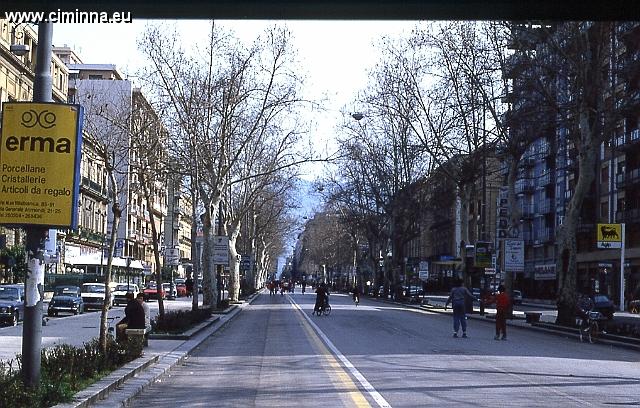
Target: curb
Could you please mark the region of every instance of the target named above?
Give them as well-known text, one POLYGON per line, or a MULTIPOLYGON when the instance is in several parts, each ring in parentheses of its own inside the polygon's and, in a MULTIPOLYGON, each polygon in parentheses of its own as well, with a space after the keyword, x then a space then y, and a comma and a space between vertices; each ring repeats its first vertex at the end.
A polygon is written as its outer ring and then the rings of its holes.
POLYGON ((126 381, 153 364, 157 363, 159 359, 159 354, 140 362, 141 357, 126 364, 113 372, 106 377, 98 381, 87 388, 75 394, 71 402, 55 405, 54 408, 81 408, 90 406, 110 393, 122 385, 126 381))
MULTIPOLYGON (((139 358, 115 371, 107 378, 116 377, 112 384, 101 384, 101 381, 78 393, 74 396, 74 400, 81 394, 88 394, 85 401, 79 404, 65 404, 57 405, 53 408, 74 408, 87 407, 104 403, 108 406, 129 406, 132 400, 146 388, 177 365, 182 363, 190 354, 194 350, 208 338, 227 323, 241 311, 236 304, 222 311, 225 315, 223 320, 220 316, 216 316, 201 324, 203 326, 194 328, 194 332, 187 338, 185 342, 172 351, 163 355, 159 354, 144 363, 138 363, 140 367, 132 369, 129 364, 137 363, 139 358), (116 388, 118 392, 117 401, 110 401, 109 397, 114 395, 116 388)), ((249 297, 242 303, 251 304, 260 293, 260 290, 249 297)), ((181 339, 166 337, 166 339, 177 340, 181 339)))
POLYGON ((148 336, 149 339, 160 340, 188 340, 195 335, 206 328, 210 326, 219 320, 221 316, 213 316, 204 321, 200 323, 196 326, 190 329, 183 333, 178 334, 164 333, 150 333, 148 336))

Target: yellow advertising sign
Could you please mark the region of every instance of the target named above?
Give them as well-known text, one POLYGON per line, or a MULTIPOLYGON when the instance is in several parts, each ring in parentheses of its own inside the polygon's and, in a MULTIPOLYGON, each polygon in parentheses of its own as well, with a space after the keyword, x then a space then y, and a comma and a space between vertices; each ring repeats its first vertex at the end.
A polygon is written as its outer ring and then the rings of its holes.
POLYGON ((46 103, 16 103, 3 103, 2 129, 0 136, 0 224, 21 225, 38 225, 56 227, 75 228, 77 224, 77 203, 79 190, 81 138, 81 108, 77 105, 46 103))
POLYGON ((621 224, 597 224, 597 241, 610 242, 621 242, 621 224))
POLYGON ((603 249, 622 248, 621 228, 621 224, 597 224, 597 248, 603 249))

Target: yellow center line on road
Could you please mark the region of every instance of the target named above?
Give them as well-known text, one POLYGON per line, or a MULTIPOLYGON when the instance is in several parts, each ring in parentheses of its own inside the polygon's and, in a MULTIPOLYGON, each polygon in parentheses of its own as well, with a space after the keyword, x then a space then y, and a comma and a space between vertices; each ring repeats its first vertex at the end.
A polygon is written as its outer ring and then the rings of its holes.
POLYGON ((346 393, 357 408, 371 408, 371 406, 348 374, 343 368, 335 357, 325 345, 303 316, 302 320, 304 329, 308 337, 318 350, 320 355, 331 368, 333 370, 324 370, 328 372, 331 379, 338 388, 341 386, 348 390, 355 390, 346 393))
MULTIPOLYGON (((287 296, 292 305, 300 312, 303 322, 303 326, 307 335, 317 347, 330 365, 334 370, 342 385, 346 385, 347 389, 356 390, 348 393, 356 407, 371 407, 368 401, 365 397, 361 389, 365 390, 380 408, 391 408, 391 406, 380 394, 339 350, 333 344, 329 339, 302 309, 290 296, 287 296), (354 382, 352 378, 356 379, 362 388, 358 387, 354 382)), ((332 380, 338 385, 337 380, 332 380)))

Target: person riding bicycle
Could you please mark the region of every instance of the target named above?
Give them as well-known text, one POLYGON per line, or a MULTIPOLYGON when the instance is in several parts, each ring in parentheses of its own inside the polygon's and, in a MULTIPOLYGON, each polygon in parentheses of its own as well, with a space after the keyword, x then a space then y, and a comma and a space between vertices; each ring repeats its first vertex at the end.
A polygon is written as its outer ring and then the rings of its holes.
POLYGON ((326 283, 321 283, 316 290, 316 299, 312 315, 317 313, 319 316, 328 303, 328 297, 329 293, 328 289, 325 284, 326 283))
POLYGON ((594 308, 594 304, 590 297, 586 295, 579 295, 576 304, 576 316, 580 318, 583 326, 587 324, 587 320, 589 317, 589 312, 594 308))

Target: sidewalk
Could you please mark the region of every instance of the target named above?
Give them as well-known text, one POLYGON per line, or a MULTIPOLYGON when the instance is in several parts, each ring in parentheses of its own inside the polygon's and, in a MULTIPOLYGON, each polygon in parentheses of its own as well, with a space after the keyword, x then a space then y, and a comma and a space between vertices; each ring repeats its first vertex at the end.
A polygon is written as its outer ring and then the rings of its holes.
POLYGON ((149 339, 149 346, 143 349, 143 356, 127 364, 91 386, 75 395, 72 402, 56 405, 57 408, 86 407, 104 407, 125 406, 147 386, 163 375, 176 365, 184 361, 194 349, 233 318, 257 297, 259 292, 251 296, 247 300, 229 307, 224 314, 216 314, 209 320, 208 325, 195 333, 188 340, 149 339))
MULTIPOLYGON (((554 335, 579 339, 577 329, 555 326, 555 315, 540 313, 540 321, 536 323, 527 323, 525 313, 539 313, 537 312, 514 311, 514 319, 507 320, 507 325, 511 327, 516 327, 522 329, 543 332, 554 335)), ((375 300, 395 304, 442 314, 453 314, 451 307, 444 311, 444 306, 446 302, 447 296, 441 296, 437 295, 431 296, 427 295, 424 300, 429 304, 423 305, 402 303, 386 299, 369 298, 375 300)), ((598 340, 599 343, 636 350, 640 352, 640 339, 623 336, 607 334, 602 334, 598 340)), ((474 305, 474 313, 467 315, 467 319, 471 319, 488 322, 493 322, 495 317, 496 312, 495 308, 485 307, 485 316, 479 315, 479 307, 474 305)), ((526 303, 523 299, 523 305, 538 307, 542 309, 556 309, 546 304, 540 304, 526 303)), ((625 317, 631 316, 640 322, 640 316, 624 312, 625 313, 616 313, 616 316, 625 317)))

